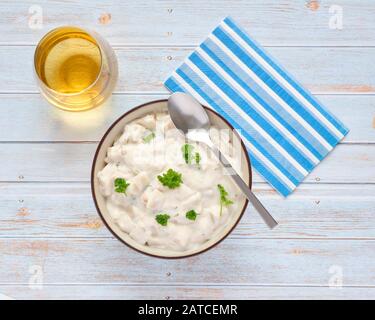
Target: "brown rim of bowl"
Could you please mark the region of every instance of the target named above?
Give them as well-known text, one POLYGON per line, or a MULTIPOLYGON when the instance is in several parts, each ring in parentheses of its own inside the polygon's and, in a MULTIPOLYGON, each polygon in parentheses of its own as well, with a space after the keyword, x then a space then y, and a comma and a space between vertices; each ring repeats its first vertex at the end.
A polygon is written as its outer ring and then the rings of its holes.
MULTIPOLYGON (((95 205, 97 211, 101 219, 107 228, 112 234, 116 238, 121 242, 130 248, 138 252, 148 256, 165 259, 179 259, 191 257, 196 255, 201 254, 213 248, 227 238, 228 236, 238 224, 242 217, 246 209, 248 204, 248 200, 246 199, 240 215, 237 220, 229 231, 220 239, 216 242, 210 246, 200 251, 194 253, 181 256, 173 257, 169 257, 148 253, 138 249, 134 247, 122 239, 112 229, 108 224, 104 217, 99 208, 94 189, 94 175, 95 167, 98 155, 102 145, 105 139, 109 133, 122 119, 136 110, 148 105, 157 103, 166 102, 169 100, 165 99, 161 99, 148 102, 137 106, 131 109, 125 113, 112 123, 112 124, 107 130, 101 139, 97 147, 94 157, 92 165, 91 174, 91 191, 92 195, 95 205)), ((252 173, 250 159, 245 146, 242 140, 231 124, 222 116, 214 110, 204 106, 204 108, 212 112, 217 116, 223 120, 235 133, 241 141, 241 145, 244 150, 249 172, 249 185, 252 189, 252 173)))

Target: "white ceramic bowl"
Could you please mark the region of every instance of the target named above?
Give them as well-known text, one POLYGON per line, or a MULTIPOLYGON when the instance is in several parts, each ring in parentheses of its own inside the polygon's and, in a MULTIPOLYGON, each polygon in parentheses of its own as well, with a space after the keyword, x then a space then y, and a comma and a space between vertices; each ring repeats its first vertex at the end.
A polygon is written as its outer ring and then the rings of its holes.
MULTIPOLYGON (((106 156, 107 150, 121 134, 125 125, 136 119, 151 113, 165 111, 167 110, 167 100, 160 100, 147 103, 134 108, 127 112, 113 123, 104 135, 99 144, 96 151, 93 162, 91 176, 91 186, 93 198, 98 212, 103 221, 108 228, 120 241, 139 252, 153 256, 163 258, 182 258, 198 254, 208 250, 217 244, 230 234, 241 218, 249 201, 243 199, 243 204, 239 205, 240 210, 232 215, 232 218, 224 229, 200 247, 196 249, 183 252, 177 252, 169 250, 150 247, 146 245, 142 245, 133 240, 128 234, 121 230, 111 217, 106 207, 104 196, 99 192, 99 186, 97 174, 106 164, 104 160, 106 156)), ((242 175, 245 181, 249 181, 249 186, 251 186, 252 177, 251 170, 250 161, 244 145, 241 141, 242 149, 241 155, 242 175)), ((220 129, 228 129, 233 130, 233 127, 221 116, 210 109, 206 108, 211 122, 215 126, 220 129)), ((240 139, 236 135, 233 139, 240 139)))

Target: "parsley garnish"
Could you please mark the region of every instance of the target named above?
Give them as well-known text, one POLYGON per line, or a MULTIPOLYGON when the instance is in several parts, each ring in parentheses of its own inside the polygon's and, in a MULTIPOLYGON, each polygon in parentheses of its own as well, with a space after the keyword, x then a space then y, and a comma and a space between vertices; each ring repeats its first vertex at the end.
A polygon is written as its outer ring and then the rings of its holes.
POLYGON ((116 178, 114 181, 115 191, 119 193, 124 193, 126 196, 126 191, 128 187, 130 184, 126 182, 127 181, 123 178, 116 178))
POLYGON ((158 223, 163 226, 167 226, 168 221, 170 217, 168 214, 158 214, 155 218, 158 223))
POLYGON ((184 158, 186 164, 190 164, 192 159, 192 153, 194 148, 195 147, 189 144, 184 144, 181 149, 182 149, 183 158, 184 158))
POLYGON ((220 194, 220 216, 222 213, 223 206, 228 206, 234 203, 233 202, 233 201, 227 198, 228 194, 228 193, 224 188, 222 185, 218 184, 217 186, 220 194))
POLYGON ((197 152, 195 154, 195 161, 198 167, 199 168, 200 168, 200 164, 201 158, 200 154, 197 152))
POLYGON ((157 177, 160 182, 165 186, 166 186, 171 189, 174 189, 180 186, 180 185, 183 181, 182 180, 182 174, 177 172, 172 169, 169 169, 167 172, 162 175, 158 175, 157 177))
POLYGON ((193 159, 198 166, 199 167, 200 162, 201 158, 200 154, 197 152, 194 153, 194 156, 193 154, 194 146, 189 144, 186 144, 182 146, 181 151, 182 149, 182 154, 186 164, 191 164, 193 159))
POLYGON ((155 138, 155 134, 156 133, 152 132, 151 133, 144 137, 143 140, 144 143, 148 143, 153 139, 155 138))
POLYGON ((197 214, 195 210, 191 210, 187 212, 186 213, 186 218, 190 220, 196 220, 197 214))

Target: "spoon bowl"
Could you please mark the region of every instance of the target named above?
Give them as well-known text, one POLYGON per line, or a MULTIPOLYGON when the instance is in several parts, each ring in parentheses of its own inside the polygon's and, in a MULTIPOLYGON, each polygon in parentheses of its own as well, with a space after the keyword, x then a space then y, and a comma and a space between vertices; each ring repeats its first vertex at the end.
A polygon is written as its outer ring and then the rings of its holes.
POLYGON ((168 100, 168 108, 170 116, 173 122, 177 128, 187 134, 189 130, 200 129, 208 130, 210 127, 210 121, 208 116, 206 112, 199 102, 189 95, 185 94, 181 92, 177 92, 172 94, 168 100))

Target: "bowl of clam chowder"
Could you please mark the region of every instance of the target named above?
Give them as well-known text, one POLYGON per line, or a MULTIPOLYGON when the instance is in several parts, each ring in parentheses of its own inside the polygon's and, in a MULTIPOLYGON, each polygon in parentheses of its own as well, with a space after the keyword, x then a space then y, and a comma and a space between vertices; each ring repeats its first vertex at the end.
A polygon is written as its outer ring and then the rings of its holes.
MULTIPOLYGON (((113 123, 100 141, 93 162, 91 178, 92 195, 98 212, 106 226, 120 241, 139 252, 162 258, 181 258, 201 253, 213 247, 229 235, 241 218, 247 206, 247 200, 232 180, 230 173, 220 163, 216 157, 205 145, 187 140, 185 136, 174 127, 167 110, 167 100, 159 100, 136 107, 126 113, 113 123)), ((245 147, 238 134, 224 118, 211 109, 206 108, 211 122, 210 135, 212 139, 244 179, 251 186, 251 172, 250 161, 245 147)))

